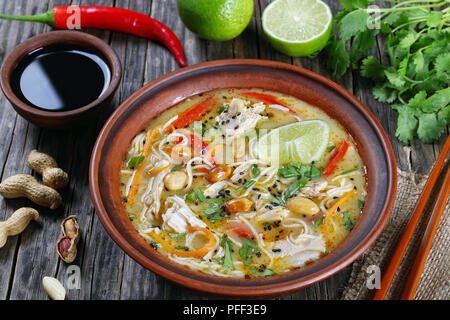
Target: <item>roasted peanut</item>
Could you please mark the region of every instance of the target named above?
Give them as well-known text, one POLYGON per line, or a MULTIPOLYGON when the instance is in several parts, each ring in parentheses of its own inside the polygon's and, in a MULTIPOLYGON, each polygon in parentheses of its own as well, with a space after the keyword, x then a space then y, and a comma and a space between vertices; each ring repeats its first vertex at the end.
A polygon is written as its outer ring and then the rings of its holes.
POLYGON ((250 211, 254 203, 250 200, 246 198, 236 198, 238 199, 233 199, 226 202, 225 205, 227 209, 230 213, 235 213, 242 212, 240 213, 248 212, 250 211))
POLYGON ((73 262, 75 260, 77 253, 77 248, 76 246, 79 240, 80 236, 80 229, 77 220, 76 216, 70 216, 65 218, 61 224, 62 237, 57 240, 56 245, 56 249, 58 254, 64 262, 69 263, 73 262))
POLYGON ((52 300, 65 300, 66 291, 62 284, 56 278, 45 276, 42 280, 42 284, 44 289, 52 300))
POLYGON ((187 176, 184 172, 180 171, 175 171, 166 175, 164 179, 164 184, 167 189, 171 191, 177 191, 182 189, 185 187, 187 180, 187 176))
POLYGON ((68 182, 68 176, 66 172, 59 168, 55 160, 50 156, 44 153, 39 152, 36 150, 32 150, 28 157, 27 161, 30 167, 37 172, 42 175, 43 183, 48 186, 56 189, 61 188, 66 186, 68 182))
POLYGON ((52 188, 38 183, 36 179, 33 176, 25 174, 18 174, 5 179, 0 185, 0 194, 6 198, 14 198, 25 197, 37 204, 44 207, 48 207, 51 209, 56 209, 62 203, 62 199, 59 193, 52 188))
POLYGON ((319 212, 321 210, 320 209, 316 203, 315 203, 311 200, 307 198, 299 196, 295 196, 297 197, 290 198, 286 203, 286 207, 292 212, 296 214, 307 215, 313 215, 319 212))
POLYGON ((0 248, 4 246, 7 240, 8 236, 13 236, 21 233, 27 227, 31 220, 37 220, 39 216, 38 212, 32 208, 25 207, 17 210, 9 217, 6 221, 0 222, 0 248))
POLYGON ((232 168, 226 165, 219 165, 210 171, 206 178, 209 182, 215 182, 227 179, 231 174, 232 172, 232 168))

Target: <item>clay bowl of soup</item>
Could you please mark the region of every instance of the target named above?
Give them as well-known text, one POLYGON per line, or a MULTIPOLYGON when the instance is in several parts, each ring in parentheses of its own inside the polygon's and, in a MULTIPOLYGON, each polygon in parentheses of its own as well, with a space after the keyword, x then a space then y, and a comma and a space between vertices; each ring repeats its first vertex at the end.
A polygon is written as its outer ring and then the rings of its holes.
POLYGON ((178 284, 209 293, 231 296, 271 296, 289 293, 326 278, 346 267, 361 255, 374 242, 386 223, 393 206, 396 192, 396 166, 392 148, 384 131, 369 109, 344 88, 311 71, 278 62, 254 60, 223 60, 204 63, 179 70, 154 81, 133 94, 115 112, 104 125, 93 150, 90 167, 90 190, 97 214, 108 233, 125 252, 146 268, 178 284))

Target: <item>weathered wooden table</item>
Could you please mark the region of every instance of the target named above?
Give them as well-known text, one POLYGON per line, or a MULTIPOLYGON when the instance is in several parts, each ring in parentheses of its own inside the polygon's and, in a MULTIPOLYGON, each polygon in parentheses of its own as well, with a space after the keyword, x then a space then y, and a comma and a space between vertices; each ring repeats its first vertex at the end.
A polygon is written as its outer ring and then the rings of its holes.
MULTIPOLYGON (((14 174, 32 172, 26 163, 27 154, 34 148, 54 156, 58 162, 70 175, 70 186, 62 191, 64 204, 54 212, 38 208, 41 214, 38 221, 32 223, 21 235, 9 238, 7 244, 0 251, 0 299, 48 299, 40 283, 43 276, 57 277, 70 288, 68 292, 68 299, 201 299, 206 297, 200 293, 180 287, 146 270, 125 254, 106 233, 96 216, 90 197, 88 183, 88 169, 91 150, 100 129, 111 112, 132 93, 147 83, 178 68, 169 51, 157 43, 114 32, 94 30, 84 30, 103 39, 115 49, 123 64, 123 79, 110 109, 84 129, 70 132, 54 132, 36 127, 17 115, 3 95, 0 99, 0 174, 2 180, 14 174), (78 216, 82 231, 82 239, 78 245, 79 255, 71 267, 60 260, 55 251, 55 243, 60 233, 59 225, 64 217, 73 214, 78 216), (79 284, 76 278, 79 270, 79 284)), ((185 28, 178 16, 175 0, 83 0, 79 1, 59 0, 17 0, 0 2, 0 12, 11 14, 34 14, 44 12, 56 5, 103 5, 127 8, 147 14, 169 26, 180 38, 190 65, 210 60, 229 58, 251 58, 275 60, 293 64, 306 68, 330 78, 352 92, 368 106, 377 117, 387 132, 393 145, 399 168, 425 174, 429 171, 444 142, 444 137, 434 144, 426 145, 416 142, 407 147, 395 138, 396 116, 389 106, 375 101, 371 95, 372 84, 366 79, 360 77, 358 72, 348 72, 344 77, 332 76, 326 66, 326 58, 322 53, 316 59, 287 57, 274 51, 266 41, 261 29, 260 13, 271 0, 255 0, 254 16, 249 26, 243 34, 232 41, 219 43, 201 40, 185 28)), ((25 22, 0 21, 0 62, 19 44, 32 36, 51 30, 47 26, 25 22)), ((283 298, 285 299, 338 299, 349 278, 351 265, 339 273, 321 282, 283 298)), ((4 220, 16 209, 23 206, 35 206, 25 199, 6 200, 0 199, 0 220, 4 220)), ((378 39, 377 45, 372 54, 386 60, 382 39, 378 39)), ((327 0, 334 12, 338 10, 339 4, 337 0, 327 0)))

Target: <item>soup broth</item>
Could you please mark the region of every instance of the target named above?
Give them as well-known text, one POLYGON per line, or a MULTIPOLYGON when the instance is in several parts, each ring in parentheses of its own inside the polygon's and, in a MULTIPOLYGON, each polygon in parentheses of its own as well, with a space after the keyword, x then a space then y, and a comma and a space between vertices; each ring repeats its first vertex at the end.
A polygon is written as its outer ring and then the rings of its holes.
POLYGON ((266 277, 287 272, 314 262, 333 250, 347 235, 355 225, 361 212, 366 194, 365 168, 351 137, 340 124, 321 110, 291 96, 256 89, 248 90, 226 89, 192 97, 167 110, 151 122, 148 127, 136 136, 131 143, 120 173, 122 201, 127 214, 141 236, 145 238, 151 247, 172 260, 189 268, 218 276, 231 277, 266 277), (262 141, 267 141, 267 136, 292 125, 292 140, 280 134, 277 142, 270 146, 280 148, 263 157, 262 141), (318 133, 311 136, 314 155, 299 147, 308 145, 298 132, 305 125, 312 125, 318 133), (283 146, 287 146, 289 161, 283 161, 283 146), (318 147, 316 140, 324 144, 323 150, 318 147), (308 157, 313 160, 306 162, 300 160, 308 157), (318 139, 320 131, 324 138, 318 139))

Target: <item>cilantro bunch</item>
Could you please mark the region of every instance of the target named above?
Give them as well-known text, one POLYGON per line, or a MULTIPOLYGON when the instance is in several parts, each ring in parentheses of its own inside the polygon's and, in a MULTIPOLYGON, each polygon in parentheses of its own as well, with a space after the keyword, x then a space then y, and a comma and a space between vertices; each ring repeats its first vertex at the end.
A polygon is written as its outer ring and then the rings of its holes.
POLYGON ((435 0, 425 1, 409 0, 403 1, 339 0, 343 9, 335 17, 336 29, 327 47, 329 67, 336 73, 344 74, 350 68, 359 69, 363 76, 371 79, 376 83, 372 93, 378 101, 389 103, 398 113, 396 136, 403 142, 408 143, 417 135, 424 143, 430 143, 439 137, 450 122, 450 89, 448 88, 450 69, 450 0, 435 0), (385 49, 389 59, 389 65, 384 65, 373 56, 366 57, 376 42, 376 36, 381 33, 385 35, 385 49), (392 7, 382 8, 372 5, 382 6, 384 3, 390 3, 392 7))

